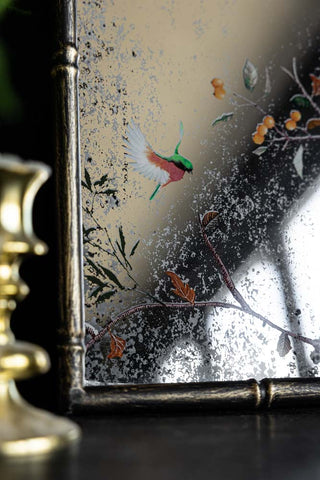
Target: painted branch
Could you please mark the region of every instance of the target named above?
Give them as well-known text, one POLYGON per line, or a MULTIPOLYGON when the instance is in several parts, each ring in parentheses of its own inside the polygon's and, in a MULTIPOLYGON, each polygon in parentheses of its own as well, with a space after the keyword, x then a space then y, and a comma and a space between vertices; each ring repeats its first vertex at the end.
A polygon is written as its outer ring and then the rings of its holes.
MULTIPOLYGON (((315 347, 317 343, 317 340, 313 340, 307 337, 302 336, 285 329, 275 324, 260 314, 254 311, 248 306, 246 310, 239 306, 224 302, 206 301, 201 302, 195 302, 194 306, 188 303, 175 302, 171 303, 165 303, 166 308, 176 308, 180 309, 189 308, 203 308, 208 307, 233 309, 250 315, 260 320, 264 324, 266 324, 282 333, 284 333, 305 343, 307 343, 315 347)), ((102 339, 108 331, 110 331, 117 322, 126 318, 131 315, 140 311, 158 308, 163 308, 161 304, 156 303, 154 304, 140 304, 130 308, 119 314, 115 319, 108 322, 106 326, 86 344, 87 351, 92 348, 94 344, 102 339)))
POLYGON ((260 111, 263 115, 267 115, 267 112, 257 103, 238 93, 237 92, 233 92, 233 94, 234 96, 243 100, 247 102, 248 105, 254 107, 260 111))
POLYGON ((213 255, 222 273, 223 278, 224 282, 231 293, 241 306, 240 310, 253 316, 256 318, 261 320, 263 324, 267 324, 271 327, 294 338, 298 339, 304 343, 308 343, 316 347, 317 341, 300 335, 292 332, 281 327, 275 324, 269 320, 253 310, 251 308, 247 303, 240 293, 236 288, 229 272, 227 268, 211 243, 206 234, 201 222, 200 222, 202 234, 206 243, 213 255))
MULTIPOLYGON (((266 116, 267 114, 267 113, 258 103, 253 101, 242 95, 236 92, 232 92, 234 96, 242 99, 243 100, 247 102, 248 106, 251 106, 255 108, 261 112, 262 114, 266 116)), ((275 130, 281 135, 283 134, 282 132, 276 124, 275 126, 275 130)), ((238 105, 239 107, 242 105, 238 105)))
POLYGON ((316 140, 320 140, 320 135, 313 135, 309 134, 311 135, 299 136, 287 136, 277 137, 273 139, 272 138, 272 143, 275 142, 290 141, 288 142, 295 141, 301 141, 316 140))
POLYGON ((300 80, 297 71, 296 58, 293 58, 293 70, 294 78, 296 82, 301 90, 303 94, 309 101, 317 113, 320 115, 320 109, 318 105, 314 102, 312 98, 307 92, 300 80))
POLYGON ((222 274, 223 280, 229 290, 235 299, 241 306, 246 312, 250 308, 240 293, 236 288, 229 272, 222 260, 211 243, 204 229, 201 224, 201 229, 204 240, 206 244, 212 253, 217 264, 222 274))
POLYGON ((228 308, 237 309, 235 310, 243 311, 241 307, 223 302, 209 302, 195 302, 194 306, 188 303, 177 302, 167 303, 160 303, 140 304, 132 307, 120 313, 115 319, 108 322, 106 326, 93 338, 87 343, 86 348, 88 350, 98 341, 102 339, 107 332, 119 321, 124 319, 129 316, 140 311, 158 308, 163 308, 163 304, 167 308, 189 308, 200 307, 228 308))

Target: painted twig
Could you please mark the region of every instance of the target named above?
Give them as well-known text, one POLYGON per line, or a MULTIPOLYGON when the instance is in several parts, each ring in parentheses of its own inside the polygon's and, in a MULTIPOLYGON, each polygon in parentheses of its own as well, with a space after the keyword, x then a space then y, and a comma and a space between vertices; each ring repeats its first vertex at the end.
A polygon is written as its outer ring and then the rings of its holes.
MULTIPOLYGON (((295 333, 281 327, 271 321, 260 314, 252 310, 248 305, 246 309, 240 306, 224 302, 208 301, 204 301, 202 302, 195 302, 194 306, 188 303, 177 302, 165 303, 165 308, 176 308, 180 309, 197 308, 205 308, 207 307, 233 309, 248 314, 260 320, 264 324, 266 324, 282 333, 286 334, 305 343, 307 343, 315 347, 318 345, 318 340, 309 338, 295 333)), ((95 343, 99 341, 120 321, 140 311, 149 310, 159 308, 164 308, 158 303, 150 304, 140 304, 132 307, 122 312, 112 320, 108 322, 105 327, 87 343, 86 347, 87 351, 93 347, 95 343)))
POLYGON ((277 330, 303 342, 311 345, 315 347, 318 345, 318 340, 309 338, 295 333, 285 329, 272 322, 265 317, 258 313, 253 310, 248 304, 236 288, 229 272, 227 268, 211 243, 205 231, 205 228, 202 223, 199 216, 200 227, 203 237, 206 244, 209 248, 215 259, 218 266, 221 271, 223 280, 230 292, 233 296, 238 302, 241 306, 240 310, 253 316, 261 320, 262 322, 277 330))
MULTIPOLYGON (((279 136, 276 136, 269 141, 269 145, 279 142, 284 142, 283 150, 286 148, 289 142, 304 142, 310 140, 320 140, 320 135, 313 135, 309 133, 307 127, 300 127, 298 126, 294 129, 302 131, 306 134, 305 135, 295 136, 288 135, 287 131, 283 129, 281 125, 275 123, 274 128, 279 136)), ((297 70, 297 65, 296 58, 293 58, 292 63, 292 72, 284 67, 280 68, 296 83, 300 90, 302 94, 310 103, 317 114, 320 115, 320 108, 315 102, 312 95, 308 94, 299 77, 297 70)), ((239 108, 248 106, 249 107, 254 107, 264 115, 266 116, 267 114, 266 110, 257 102, 259 101, 254 101, 241 94, 237 92, 233 91, 233 96, 237 98, 241 99, 247 103, 243 104, 236 104, 239 108)))
POLYGON ((300 89, 304 97, 307 98, 310 103, 316 112, 320 115, 320 110, 319 106, 315 103, 312 97, 308 93, 300 80, 298 75, 297 70, 296 58, 293 58, 292 65, 292 67, 293 73, 284 67, 280 68, 293 80, 294 80, 300 89))
POLYGON ((223 281, 233 296, 240 306, 225 302, 209 301, 195 302, 194 304, 177 302, 166 303, 162 302, 162 306, 158 303, 142 304, 136 305, 122 312, 113 319, 109 321, 103 329, 96 335, 90 339, 86 346, 87 350, 91 349, 94 345, 104 337, 106 333, 110 333, 115 324, 124 319, 138 312, 162 307, 183 309, 188 308, 205 308, 207 307, 233 309, 250 315, 258 319, 265 325, 267 325, 276 330, 300 341, 312 345, 315 349, 319 345, 319 340, 306 337, 283 328, 251 309, 236 287, 227 268, 211 243, 199 217, 201 230, 205 243, 213 255, 218 267, 222 274, 223 281))
POLYGON ((194 306, 189 303, 176 302, 166 303, 161 304, 157 303, 142 304, 136 305, 122 312, 113 319, 109 321, 103 329, 94 337, 88 342, 86 346, 87 350, 91 348, 95 343, 103 338, 105 334, 109 332, 113 328, 115 324, 124 319, 140 311, 154 309, 163 307, 163 305, 167 308, 176 308, 180 309, 199 307, 229 308, 239 310, 243 310, 239 306, 222 302, 205 302, 195 302, 194 306))

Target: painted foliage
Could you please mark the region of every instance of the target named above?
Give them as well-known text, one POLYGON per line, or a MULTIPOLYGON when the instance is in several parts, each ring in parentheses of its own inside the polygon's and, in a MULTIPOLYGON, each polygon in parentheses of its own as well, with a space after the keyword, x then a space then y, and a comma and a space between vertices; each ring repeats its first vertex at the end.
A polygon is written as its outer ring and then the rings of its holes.
POLYGON ((319 201, 320 67, 317 50, 318 16, 294 0, 285 18, 280 15, 284 2, 267 1, 258 11, 250 0, 245 7, 245 22, 239 23, 239 2, 151 2, 147 6, 138 1, 116 6, 112 2, 83 0, 80 7, 79 24, 80 48, 80 104, 83 175, 83 229, 87 347, 86 376, 88 381, 104 383, 226 380, 280 376, 315 376, 320 358, 319 314, 314 286, 319 260, 315 246, 319 240, 319 228, 315 213, 319 201))

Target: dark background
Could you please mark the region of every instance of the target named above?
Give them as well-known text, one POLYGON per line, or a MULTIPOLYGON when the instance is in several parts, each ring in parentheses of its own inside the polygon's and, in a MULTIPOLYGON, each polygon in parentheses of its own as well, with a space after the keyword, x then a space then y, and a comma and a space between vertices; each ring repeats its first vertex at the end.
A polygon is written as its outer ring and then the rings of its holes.
MULTIPOLYGON (((4 73, 8 75, 14 98, 14 107, 1 112, 0 121, 1 128, 0 143, 0 152, 17 154, 23 158, 44 162, 52 167, 54 160, 54 128, 52 82, 50 74, 54 44, 54 32, 55 14, 53 2, 49 0, 25 0, 13 2, 0 19, 0 41, 5 51, 7 67, 4 73)), ((51 357, 52 367, 50 373, 20 383, 19 387, 25 398, 38 406, 55 409, 57 405, 56 361, 57 357, 55 346, 58 321, 57 304, 58 297, 57 274, 56 229, 54 183, 52 178, 41 188, 34 205, 34 229, 38 237, 46 242, 49 247, 49 253, 41 258, 33 256, 24 260, 19 273, 30 288, 30 294, 17 308, 12 317, 12 327, 17 338, 40 345, 46 349, 51 357)), ((0 66, 0 76, 4 72, 0 66)))

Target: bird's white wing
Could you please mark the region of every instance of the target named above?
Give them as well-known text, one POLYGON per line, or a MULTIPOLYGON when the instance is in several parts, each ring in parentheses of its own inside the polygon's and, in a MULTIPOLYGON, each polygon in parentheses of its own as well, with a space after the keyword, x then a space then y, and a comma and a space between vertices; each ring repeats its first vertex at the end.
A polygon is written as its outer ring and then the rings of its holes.
POLYGON ((146 177, 162 185, 166 183, 169 179, 169 173, 165 169, 168 163, 168 162, 157 155, 146 141, 139 127, 132 122, 128 126, 126 131, 127 139, 125 139, 125 154, 133 161, 129 163, 134 167, 132 168, 146 177))

